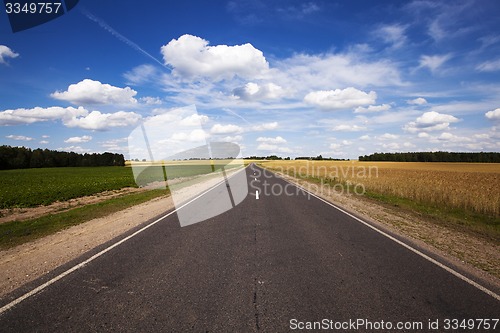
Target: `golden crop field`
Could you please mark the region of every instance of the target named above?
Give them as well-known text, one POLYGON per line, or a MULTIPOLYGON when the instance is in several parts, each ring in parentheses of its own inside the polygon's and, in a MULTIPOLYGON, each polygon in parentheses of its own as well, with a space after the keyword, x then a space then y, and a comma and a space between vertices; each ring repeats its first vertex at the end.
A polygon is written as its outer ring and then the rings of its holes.
POLYGON ((385 195, 391 195, 441 207, 465 209, 473 212, 496 216, 500 216, 500 165, 496 164, 460 163, 377 162, 341 161, 312 161, 301 160, 297 161, 263 161, 263 166, 277 171, 281 171, 297 177, 314 177, 340 183, 361 184, 363 188, 369 191, 385 195))

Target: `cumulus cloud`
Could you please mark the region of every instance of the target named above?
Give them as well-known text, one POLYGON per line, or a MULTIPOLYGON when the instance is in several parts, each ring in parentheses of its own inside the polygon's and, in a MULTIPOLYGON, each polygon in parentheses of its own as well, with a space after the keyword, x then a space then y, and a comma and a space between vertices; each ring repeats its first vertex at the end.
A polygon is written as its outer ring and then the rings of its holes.
POLYGON ((185 34, 177 39, 173 39, 167 44, 161 47, 161 51, 165 64, 171 66, 174 75, 187 78, 200 77, 205 77, 215 80, 230 79, 237 75, 244 78, 251 78, 259 75, 268 70, 269 66, 262 52, 249 43, 245 44, 232 46, 224 45, 209 46, 209 41, 196 36, 185 34))
POLYGON ((138 123, 141 119, 140 115, 134 112, 130 112, 120 111, 113 113, 102 113, 99 111, 93 111, 88 114, 84 116, 79 117, 75 117, 68 119, 63 120, 64 125, 68 127, 76 127, 84 129, 92 130, 96 130, 100 131, 107 130, 114 127, 124 127, 134 125, 138 123))
POLYGON ((209 117, 205 115, 201 115, 196 113, 181 119, 179 123, 182 126, 197 126, 205 124, 209 121, 209 117))
POLYGON ((9 135, 5 137, 12 140, 23 141, 30 141, 34 140, 34 138, 20 135, 9 135))
POLYGON ((433 55, 435 56, 422 55, 420 59, 420 63, 419 68, 423 68, 427 67, 433 73, 447 61, 451 58, 451 54, 447 54, 445 55, 433 55))
POLYGON ((283 138, 280 136, 278 136, 274 138, 270 137, 261 137, 257 138, 256 142, 263 142, 271 144, 283 144, 288 142, 283 138))
POLYGON ((500 108, 497 108, 497 109, 490 111, 489 111, 485 113, 485 117, 491 120, 495 120, 500 121, 500 108))
POLYGON ((403 128, 405 130, 412 133, 423 131, 426 132, 432 131, 445 130, 449 128, 450 123, 455 123, 461 120, 451 115, 444 114, 433 111, 429 111, 431 112, 426 112, 421 116, 416 119, 416 121, 407 123, 403 128))
POLYGON ((353 132, 362 131, 367 129, 366 127, 355 125, 341 124, 334 127, 333 126, 333 131, 346 132, 353 132))
POLYGON ((369 93, 350 87, 349 88, 324 91, 325 90, 310 92, 304 97, 304 101, 309 104, 325 109, 332 110, 347 109, 364 105, 372 104, 376 101, 377 95, 374 91, 370 91, 369 93))
POLYGON ((267 151, 277 153, 291 153, 292 151, 290 148, 286 147, 282 147, 275 144, 272 144, 264 142, 257 146, 257 150, 263 151, 267 151))
POLYGON ((4 45, 0 45, 0 64, 8 64, 6 60, 6 58, 15 58, 19 56, 19 54, 13 51, 8 47, 4 45))
POLYGON ((385 140, 394 140, 399 138, 399 136, 397 135, 392 134, 388 133, 384 133, 383 135, 379 136, 378 135, 378 139, 385 140))
POLYGON ((201 129, 195 129, 188 133, 184 132, 178 132, 174 133, 170 139, 174 141, 185 142, 185 141, 190 142, 199 142, 203 140, 206 140, 209 136, 210 135, 203 130, 201 129))
POLYGON ((427 104, 427 100, 424 98, 420 97, 412 100, 406 100, 407 104, 414 105, 423 105, 427 104))
POLYGON ((76 84, 71 84, 66 91, 57 91, 51 94, 51 97, 55 98, 55 99, 67 101, 73 104, 82 104, 86 105, 91 104, 116 104, 123 105, 136 104, 137 100, 133 97, 138 93, 129 87, 121 88, 113 86, 89 79, 85 79, 76 84))
POLYGON ((293 151, 287 147, 281 146, 287 143, 287 140, 280 136, 276 136, 278 137, 260 137, 255 140, 260 143, 257 148, 258 150, 263 151, 267 151, 277 153, 290 153, 293 151))
POLYGON ((210 131, 213 134, 231 134, 242 133, 244 129, 239 126, 231 124, 224 125, 220 124, 217 124, 213 125, 210 131))
POLYGON ((233 96, 243 100, 250 101, 254 100, 273 99, 277 99, 285 96, 285 90, 280 86, 273 83, 268 83, 260 85, 256 83, 250 82, 241 87, 239 87, 233 90, 233 96))
POLYGON ((385 111, 386 111, 392 108, 391 107, 389 104, 384 104, 380 105, 371 105, 367 107, 357 107, 354 112, 355 113, 371 113, 385 111))
POLYGON ((240 135, 237 135, 233 136, 227 136, 219 138, 217 138, 217 141, 230 142, 239 142, 243 141, 243 137, 240 135))
POLYGON ((71 137, 63 141, 66 143, 84 143, 88 142, 92 140, 92 136, 91 136, 83 135, 85 136, 77 137, 71 137))
POLYGON ((48 107, 50 108, 34 107, 36 108, 29 109, 19 108, 19 109, 0 111, 0 126, 18 125, 25 124, 32 124, 32 123, 57 120, 62 120, 64 121, 75 117, 88 115, 88 111, 82 107, 77 108, 69 107, 65 108, 59 107, 48 107))
POLYGON ((270 123, 265 123, 258 125, 252 126, 251 129, 255 131, 259 131, 272 130, 277 129, 279 125, 278 122, 268 122, 270 123))

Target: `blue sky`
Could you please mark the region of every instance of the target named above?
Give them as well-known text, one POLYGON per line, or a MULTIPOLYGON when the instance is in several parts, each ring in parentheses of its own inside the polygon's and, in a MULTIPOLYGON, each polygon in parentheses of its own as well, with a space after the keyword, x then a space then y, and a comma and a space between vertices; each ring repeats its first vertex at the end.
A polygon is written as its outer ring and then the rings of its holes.
MULTIPOLYGON (((58 19, 25 31, 12 33, 5 12, 0 13, 0 144, 83 152, 120 152, 128 156, 128 135, 141 123, 176 108, 194 105, 198 113, 196 120, 203 129, 192 142, 199 142, 201 132, 203 140, 235 142, 241 146, 243 155, 315 156, 320 154, 337 158, 353 158, 375 152, 418 151, 500 151, 500 4, 497 0, 468 1, 130 1, 81 0, 78 6, 58 19)), ((166 139, 175 137, 170 128, 164 134, 166 139)))

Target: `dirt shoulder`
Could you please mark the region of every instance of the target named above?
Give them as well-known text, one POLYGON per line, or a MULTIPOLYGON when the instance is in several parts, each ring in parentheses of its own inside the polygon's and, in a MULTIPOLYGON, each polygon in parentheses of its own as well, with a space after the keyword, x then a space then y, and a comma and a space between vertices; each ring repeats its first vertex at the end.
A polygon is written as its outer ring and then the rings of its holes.
POLYGON ((324 185, 309 182, 305 180, 295 178, 285 174, 277 173, 281 177, 291 182, 302 186, 322 198, 372 223, 408 239, 417 246, 448 260, 454 265, 500 289, 500 246, 487 241, 478 237, 455 230, 450 229, 431 221, 420 215, 377 202, 375 200, 352 194, 339 194, 324 185))
POLYGON ((119 212, 78 225, 69 228, 52 235, 0 252, 0 298, 27 283, 49 272, 63 264, 108 241, 172 208, 173 204, 170 197, 159 197, 148 202, 131 207, 119 212))

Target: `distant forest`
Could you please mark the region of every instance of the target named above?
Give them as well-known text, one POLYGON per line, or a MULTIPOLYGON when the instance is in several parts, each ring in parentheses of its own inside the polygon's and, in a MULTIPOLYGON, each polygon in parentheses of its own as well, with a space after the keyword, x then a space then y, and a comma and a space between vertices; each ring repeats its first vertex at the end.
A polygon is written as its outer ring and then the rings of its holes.
POLYGON ((359 156, 359 161, 384 161, 407 162, 464 162, 487 163, 500 163, 500 153, 494 152, 461 153, 457 152, 410 152, 406 153, 376 153, 369 155, 359 156))
POLYGON ((73 152, 66 152, 43 149, 37 149, 33 150, 25 147, 13 147, 4 145, 0 147, 0 170, 33 168, 54 167, 71 167, 104 166, 124 166, 125 162, 124 155, 106 152, 101 154, 97 153, 89 154, 80 154, 73 152))

